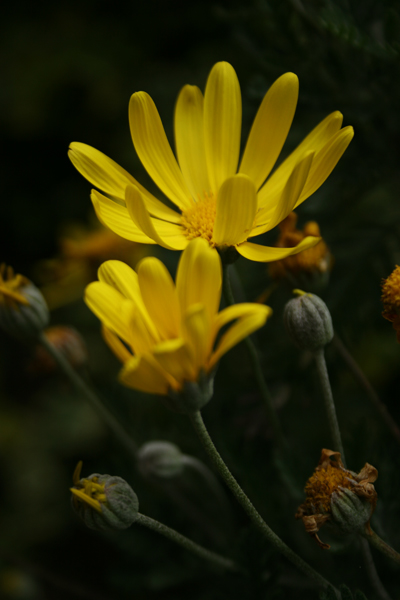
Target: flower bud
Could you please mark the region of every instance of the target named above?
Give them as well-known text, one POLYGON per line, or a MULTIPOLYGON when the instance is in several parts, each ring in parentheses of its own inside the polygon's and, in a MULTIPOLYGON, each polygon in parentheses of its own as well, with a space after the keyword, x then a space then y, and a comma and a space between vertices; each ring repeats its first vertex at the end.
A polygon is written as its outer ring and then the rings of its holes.
POLYGON ((139 470, 144 477, 152 477, 164 479, 172 478, 179 475, 183 472, 184 468, 183 454, 176 445, 166 441, 152 441, 145 444, 139 449, 137 458, 139 470))
POLYGON ((332 522, 342 531, 348 533, 363 533, 371 518, 373 511, 373 506, 367 498, 358 496, 349 489, 340 487, 332 493, 331 502, 332 522))
POLYGON ((164 404, 173 411, 185 414, 190 414, 201 409, 209 402, 213 395, 215 370, 208 374, 201 371, 197 381, 185 381, 181 390, 178 391, 170 389, 167 396, 161 397, 164 404))
POLYGON ((0 267, 0 327, 10 335, 20 340, 34 340, 48 324, 49 320, 49 313, 47 305, 43 296, 37 287, 25 277, 21 275, 15 275, 11 267, 6 268, 3 263, 0 267))
MULTIPOLYGON (((56 326, 45 329, 44 334, 48 341, 60 352, 73 368, 78 369, 87 363, 88 355, 85 342, 80 334, 74 328, 66 326, 56 326)), ((30 371, 39 374, 46 373, 51 373, 58 369, 54 360, 47 350, 41 345, 37 345, 29 365, 30 371)))
POLYGON ((89 528, 99 531, 110 531, 126 529, 137 519, 139 506, 138 499, 135 493, 125 480, 117 476, 93 474, 86 478, 80 479, 80 473, 83 462, 79 462, 73 477, 74 487, 70 489, 72 493, 72 504, 75 511, 89 528))
POLYGON ((301 295, 291 300, 286 305, 284 311, 284 323, 289 335, 297 346, 301 349, 315 352, 321 349, 333 339, 333 327, 330 313, 325 303, 317 295, 304 293, 298 290, 293 291, 301 295))

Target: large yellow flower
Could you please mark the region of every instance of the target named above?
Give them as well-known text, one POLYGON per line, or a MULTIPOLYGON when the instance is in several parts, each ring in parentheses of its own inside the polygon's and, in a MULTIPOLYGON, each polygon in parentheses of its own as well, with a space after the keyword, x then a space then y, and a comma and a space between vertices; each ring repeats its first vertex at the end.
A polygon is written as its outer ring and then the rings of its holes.
POLYGON ((91 284, 86 288, 85 299, 90 308, 102 320, 105 339, 116 355, 124 364, 119 377, 122 384, 147 392, 164 395, 171 391, 181 391, 186 382, 197 382, 201 376, 210 374, 223 354, 251 333, 262 326, 272 312, 270 308, 259 304, 243 303, 228 307, 218 312, 221 295, 222 271, 220 256, 203 239, 197 238, 191 242, 182 254, 177 270, 176 287, 164 264, 154 257, 147 257, 139 263, 137 273, 121 261, 108 261, 99 268, 99 281, 91 284), (218 332, 231 321, 236 321, 217 339, 218 332))
POLYGON ((292 73, 283 74, 271 87, 265 96, 254 122, 238 169, 241 129, 241 93, 236 73, 229 63, 219 62, 212 69, 208 79, 204 97, 198 87, 186 85, 179 94, 175 111, 175 140, 177 160, 172 152, 154 102, 146 92, 137 92, 131 97, 129 112, 131 133, 136 152, 148 173, 160 189, 179 210, 173 210, 152 195, 121 167, 96 149, 81 143, 71 143, 69 156, 74 165, 90 182, 110 197, 93 190, 92 199, 98 218, 111 229, 123 237, 136 242, 159 244, 169 249, 183 250, 192 238, 203 237, 210 245, 221 249, 232 246, 244 257, 263 262, 281 259, 315 245, 319 238, 307 237, 294 248, 271 248, 252 243, 247 240, 274 228, 295 208, 319 188, 332 171, 353 137, 352 126, 341 129, 342 115, 338 112, 332 113, 315 128, 286 160, 270 175, 290 129, 298 99, 298 78, 292 73))

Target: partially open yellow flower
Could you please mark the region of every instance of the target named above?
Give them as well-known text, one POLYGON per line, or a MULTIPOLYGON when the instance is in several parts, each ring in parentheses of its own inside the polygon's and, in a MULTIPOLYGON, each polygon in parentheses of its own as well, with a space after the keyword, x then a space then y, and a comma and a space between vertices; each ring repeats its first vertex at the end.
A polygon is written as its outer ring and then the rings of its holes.
POLYGON ((135 242, 159 244, 169 249, 183 250, 192 238, 203 237, 214 248, 234 247, 243 257, 260 262, 278 260, 315 245, 319 240, 311 235, 292 248, 270 248, 247 241, 274 228, 295 208, 319 188, 332 171, 353 137, 353 127, 341 128, 342 114, 334 112, 323 120, 285 161, 270 175, 283 146, 292 122, 298 98, 298 78, 292 73, 283 74, 271 87, 265 96, 254 121, 239 165, 241 126, 241 93, 236 73, 228 62, 219 62, 211 69, 204 96, 196 86, 186 85, 179 94, 175 111, 175 141, 177 160, 172 152, 154 102, 146 92, 137 92, 130 98, 129 115, 132 139, 139 158, 150 176, 165 195, 179 210, 171 209, 152 195, 128 173, 104 154, 82 143, 71 143, 69 155, 76 168, 93 184, 110 197, 93 190, 92 199, 98 218, 117 234, 135 242))
POLYGON ((99 282, 94 282, 86 288, 85 299, 88 305, 103 323, 105 340, 124 365, 119 377, 121 382, 127 386, 151 393, 164 395, 171 391, 181 391, 186 382, 197 382, 200 376, 210 374, 223 354, 251 333, 262 326, 272 312, 270 308, 262 305, 247 303, 233 305, 218 312, 221 295, 222 271, 220 256, 201 237, 191 242, 182 254, 178 267, 175 285, 168 271, 161 261, 153 257, 147 257, 139 263, 137 273, 124 263, 117 261, 107 261, 99 269, 99 282), (232 321, 236 321, 221 336, 217 339, 218 332, 232 321))

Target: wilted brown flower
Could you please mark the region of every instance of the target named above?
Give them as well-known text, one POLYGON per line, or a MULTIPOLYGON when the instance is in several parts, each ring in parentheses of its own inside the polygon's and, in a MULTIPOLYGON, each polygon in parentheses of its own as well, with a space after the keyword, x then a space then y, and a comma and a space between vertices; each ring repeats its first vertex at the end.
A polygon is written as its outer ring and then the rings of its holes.
MULTIPOLYGON (((73 328, 68 326, 54 326, 44 330, 44 334, 50 343, 60 352, 73 368, 78 369, 87 363, 88 355, 85 342, 79 332, 73 328)), ((38 374, 46 374, 54 372, 58 368, 54 360, 47 350, 42 345, 38 345, 35 349, 34 354, 29 364, 29 371, 38 374)))
POLYGON ((346 469, 342 462, 340 453, 323 448, 318 465, 314 473, 308 480, 305 487, 306 501, 299 507, 295 517, 303 520, 306 531, 315 539, 321 548, 328 549, 329 545, 321 541, 317 534, 322 525, 328 521, 342 531, 347 533, 364 531, 371 532, 369 522, 377 503, 377 494, 373 485, 378 475, 377 469, 367 462, 358 474, 346 469))
POLYGON ((383 317, 393 323, 393 327, 397 334, 397 340, 400 344, 400 267, 396 265, 396 267, 388 278, 382 280, 382 294, 381 299, 384 305, 384 309, 382 313, 383 317))
MULTIPOLYGON (((283 279, 288 273, 295 275, 302 273, 309 275, 317 275, 326 273, 332 268, 333 262, 333 258, 325 242, 322 238, 318 244, 295 255, 288 256, 284 259, 269 263, 269 273, 272 278, 277 279, 283 279)), ((275 246, 278 247, 294 247, 308 236, 321 237, 319 226, 317 222, 313 221, 307 222, 302 230, 296 229, 297 216, 293 211, 279 224, 280 234, 275 246)))

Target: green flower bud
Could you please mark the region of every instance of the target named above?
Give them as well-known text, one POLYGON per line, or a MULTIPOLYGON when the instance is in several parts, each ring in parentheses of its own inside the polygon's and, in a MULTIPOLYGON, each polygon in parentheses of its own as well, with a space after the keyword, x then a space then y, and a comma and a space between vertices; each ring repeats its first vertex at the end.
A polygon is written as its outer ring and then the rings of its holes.
POLYGON ((139 449, 137 458, 138 469, 144 477, 152 477, 164 479, 172 478, 179 475, 183 472, 184 468, 183 454, 176 445, 166 441, 152 441, 145 444, 139 449))
POLYGON ((117 476, 93 474, 87 478, 79 479, 82 462, 79 462, 73 477, 74 487, 70 489, 72 493, 72 504, 75 511, 89 528, 100 531, 110 531, 126 529, 135 522, 138 516, 139 503, 136 494, 125 480, 117 476))
POLYGON ((213 395, 215 370, 208 374, 201 372, 197 381, 185 381, 182 390, 176 391, 170 388, 168 395, 162 397, 164 404, 173 411, 185 414, 190 414, 201 409, 209 402, 213 395))
POLYGON ((348 533, 364 533, 365 527, 369 522, 372 515, 374 507, 369 498, 361 497, 357 495, 349 489, 340 487, 332 493, 331 500, 332 522, 342 531, 348 533))
POLYGON ((45 300, 38 288, 25 277, 14 273, 12 269, 2 264, 0 267, 0 327, 10 335, 20 340, 34 340, 49 323, 49 311, 45 300))
POLYGON ((321 349, 333 339, 333 327, 330 313, 325 303, 317 295, 304 293, 299 290, 294 290, 294 292, 300 294, 297 298, 290 300, 286 305, 284 311, 284 323, 289 335, 297 346, 301 349, 315 352, 321 349))

